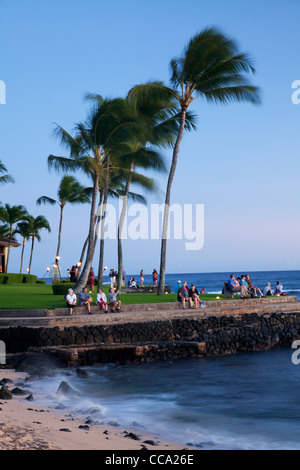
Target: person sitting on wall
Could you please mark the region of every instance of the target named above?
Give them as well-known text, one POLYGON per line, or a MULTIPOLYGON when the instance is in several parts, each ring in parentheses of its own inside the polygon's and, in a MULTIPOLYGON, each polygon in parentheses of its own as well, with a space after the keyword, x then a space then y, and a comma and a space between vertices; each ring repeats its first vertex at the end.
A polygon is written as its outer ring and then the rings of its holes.
POLYGON ((264 296, 272 296, 272 291, 271 286, 269 282, 267 282, 263 292, 264 296))
POLYGON ((262 291, 256 286, 255 287, 250 279, 250 278, 249 274, 246 274, 247 287, 251 294, 253 294, 254 297, 257 297, 257 292, 259 293, 260 297, 263 297, 262 291))
POLYGON ((190 309, 191 307, 192 309, 192 300, 188 295, 188 290, 186 282, 183 282, 182 286, 181 287, 178 291, 177 300, 182 303, 182 307, 183 309, 187 308, 185 306, 186 301, 188 301, 190 309))
POLYGON ((85 286, 79 294, 79 305, 82 306, 86 306, 88 310, 89 314, 91 314, 90 303, 91 305, 92 299, 92 298, 87 291, 87 289, 85 286))
POLYGON ((120 300, 117 300, 117 297, 121 296, 119 291, 116 292, 115 293, 113 288, 110 288, 109 291, 108 298, 109 306, 111 307, 111 311, 114 312, 116 308, 117 312, 120 312, 121 302, 120 300))
POLYGON ((77 304, 77 299, 76 295, 71 288, 69 290, 68 288, 68 293, 66 296, 66 304, 69 309, 69 314, 72 315, 73 313, 73 308, 75 308, 77 304))
POLYGON ((203 306, 204 308, 204 301, 202 301, 199 297, 199 293, 197 289, 196 289, 194 284, 191 284, 191 286, 189 290, 189 298, 191 298, 194 303, 194 308, 197 308, 197 305, 203 306))
POLYGON ((244 285, 242 283, 241 287, 236 280, 233 274, 232 275, 231 273, 230 278, 228 281, 228 287, 230 291, 234 293, 239 292, 241 292, 241 298, 246 298, 248 294, 248 292, 244 285))
POLYGON ((284 292, 283 291, 283 287, 280 281, 277 281, 274 291, 274 295, 279 295, 283 296, 287 294, 284 292))
POLYGON ((98 290, 96 303, 100 308, 101 309, 103 308, 105 314, 108 313, 107 305, 107 301, 106 294, 104 293, 102 288, 99 288, 98 290))

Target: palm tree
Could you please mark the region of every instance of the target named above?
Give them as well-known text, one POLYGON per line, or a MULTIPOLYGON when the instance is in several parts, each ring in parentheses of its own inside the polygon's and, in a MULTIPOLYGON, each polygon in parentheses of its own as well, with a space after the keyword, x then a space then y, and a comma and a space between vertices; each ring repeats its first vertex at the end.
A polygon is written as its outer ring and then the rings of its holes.
POLYGON ((168 225, 171 188, 175 173, 180 144, 184 133, 187 109, 196 98, 204 98, 209 102, 214 102, 223 104, 233 101, 247 101, 253 104, 260 103, 258 88, 250 84, 246 78, 246 74, 255 72, 248 55, 239 52, 236 44, 214 28, 207 28, 194 36, 189 42, 182 55, 171 60, 171 87, 161 86, 154 83, 150 83, 134 87, 135 93, 139 87, 144 89, 141 93, 147 93, 150 100, 153 91, 157 94, 158 88, 161 95, 168 94, 173 97, 180 105, 181 115, 180 124, 176 141, 173 150, 172 162, 169 173, 165 198, 165 208, 163 222, 161 249, 160 272, 158 295, 164 294, 166 259, 166 242, 168 225))
POLYGON ((59 186, 57 194, 57 200, 51 198, 46 196, 42 196, 36 201, 38 205, 45 204, 47 203, 53 205, 58 204, 60 208, 60 215, 58 237, 58 242, 56 252, 56 260, 59 259, 60 248, 61 242, 61 236, 63 217, 63 212, 66 204, 81 204, 85 203, 90 202, 90 196, 87 190, 78 182, 76 178, 70 175, 65 175, 62 179, 59 186))
POLYGON ((7 172, 7 170, 5 166, 4 165, 0 159, 0 173, 3 176, 0 176, 0 184, 2 184, 10 182, 14 183, 14 180, 11 175, 7 174, 2 174, 3 173, 7 172))
POLYGON ((28 224, 28 228, 32 243, 31 244, 30 260, 29 261, 28 274, 32 273, 31 272, 32 259, 35 239, 39 241, 41 240, 40 234, 40 230, 45 229, 49 232, 51 232, 51 229, 48 221, 44 216, 40 215, 35 218, 34 217, 29 215, 27 218, 28 224))
POLYGON ((86 283, 93 259, 97 237, 95 233, 97 199, 100 182, 103 189, 103 205, 107 201, 109 181, 109 175, 111 167, 111 162, 120 152, 124 153, 124 146, 129 128, 140 126, 135 116, 130 113, 130 108, 127 102, 121 99, 105 100, 101 98, 92 109, 86 122, 77 124, 75 128, 75 132, 74 137, 60 126, 56 127, 55 134, 70 151, 70 157, 65 157, 49 155, 48 160, 49 169, 53 167, 57 170, 70 171, 74 171, 80 169, 85 171, 93 179, 93 187, 92 191, 87 253, 84 267, 74 288, 74 292, 79 292, 86 283))
POLYGON ((13 226, 22 220, 25 220, 28 214, 24 206, 18 205, 10 206, 9 204, 5 204, 5 206, 0 206, 0 220, 9 226, 9 240, 7 256, 7 260, 5 268, 5 272, 8 273, 8 267, 11 245, 13 237, 13 226))
POLYGON ((20 275, 22 272, 23 258, 24 254, 25 244, 26 240, 29 240, 31 233, 30 223, 27 219, 18 223, 16 229, 14 230, 14 234, 18 233, 22 236, 23 240, 22 241, 22 247, 20 265, 20 275))

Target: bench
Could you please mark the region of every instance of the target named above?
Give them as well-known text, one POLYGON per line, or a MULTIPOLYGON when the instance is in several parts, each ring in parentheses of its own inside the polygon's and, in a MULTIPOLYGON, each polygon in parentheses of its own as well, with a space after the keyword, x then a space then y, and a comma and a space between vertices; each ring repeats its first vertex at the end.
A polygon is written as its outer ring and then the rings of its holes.
POLYGON ((225 281, 224 285, 222 293, 223 293, 223 297, 226 298, 228 296, 230 296, 230 298, 234 298, 234 292, 233 292, 229 289, 227 281, 226 283, 225 281))

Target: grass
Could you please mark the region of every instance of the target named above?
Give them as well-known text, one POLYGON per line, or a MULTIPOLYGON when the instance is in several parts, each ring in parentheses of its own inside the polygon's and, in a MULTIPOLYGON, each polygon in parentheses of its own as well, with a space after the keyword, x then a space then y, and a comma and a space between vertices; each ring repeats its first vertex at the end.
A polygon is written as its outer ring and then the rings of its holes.
MULTIPOLYGON (((65 300, 63 296, 55 295, 53 293, 51 285, 35 284, 9 284, 7 285, 0 285, 0 309, 52 309, 65 307, 65 300)), ((121 293, 121 300, 122 304, 157 303, 174 301, 178 298, 176 294, 166 294, 159 296, 153 293, 121 293)), ((200 297, 203 301, 215 300, 217 296, 213 294, 205 294, 200 297)), ((96 290, 91 294, 93 298, 93 305, 96 301, 96 290)), ((108 286, 103 286, 104 293, 108 294, 108 286)))

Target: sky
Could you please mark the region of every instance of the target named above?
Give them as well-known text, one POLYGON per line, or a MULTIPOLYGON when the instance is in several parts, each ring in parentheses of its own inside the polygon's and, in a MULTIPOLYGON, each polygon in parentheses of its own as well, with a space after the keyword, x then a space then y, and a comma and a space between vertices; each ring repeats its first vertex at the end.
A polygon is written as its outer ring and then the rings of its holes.
MULTIPOLYGON (((48 170, 47 160, 48 154, 67 155, 53 135, 55 122, 71 133, 76 123, 84 121, 88 114, 89 104, 84 98, 87 92, 97 93, 107 98, 124 97, 132 86, 152 80, 160 80, 169 85, 171 59, 181 54, 191 37, 207 26, 215 26, 236 42, 240 51, 249 53, 257 73, 250 77, 252 83, 260 88, 262 103, 258 107, 248 103, 234 103, 223 105, 208 104, 200 99, 193 103, 191 110, 197 117, 197 130, 185 134, 180 148, 179 159, 171 194, 171 204, 204 205, 204 244, 200 250, 186 250, 186 239, 169 239, 167 245, 167 273, 285 270, 298 270, 300 262, 299 246, 300 232, 299 208, 300 140, 300 106, 292 102, 292 82, 300 80, 299 41, 300 2, 296 0, 213 0, 209 1, 193 0, 183 4, 180 0, 134 0, 105 2, 101 0, 60 0, 42 1, 0 0, 0 80, 5 83, 6 99, 0 106, 0 158, 16 182, 0 186, 0 202, 13 205, 23 204, 31 215, 45 215, 52 228, 51 233, 41 231, 41 242, 36 244, 33 256, 32 273, 42 277, 53 262, 56 250, 59 213, 59 206, 36 206, 36 200, 43 195, 55 198, 62 175, 48 170)), ((78 261, 88 229, 89 205, 66 207, 62 234, 61 261, 62 276, 78 261)), ((159 269, 160 255, 160 240, 128 239, 123 241, 124 266, 127 273, 137 273, 142 269, 149 275, 154 268, 159 269)), ((117 240, 106 240, 104 264, 117 269, 117 240)), ((163 203, 167 175, 155 175, 160 191, 154 195, 146 194, 148 205, 163 203)), ((21 251, 20 247, 11 252, 9 272, 19 272, 21 251)), ((78 172, 74 175, 84 186, 89 184, 85 174, 78 172)), ((28 263, 30 246, 27 242, 24 258, 24 269, 28 263)), ((168 168, 171 161, 171 150, 165 150, 164 156, 168 168)), ((92 264, 97 273, 99 244, 92 264)))

